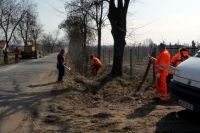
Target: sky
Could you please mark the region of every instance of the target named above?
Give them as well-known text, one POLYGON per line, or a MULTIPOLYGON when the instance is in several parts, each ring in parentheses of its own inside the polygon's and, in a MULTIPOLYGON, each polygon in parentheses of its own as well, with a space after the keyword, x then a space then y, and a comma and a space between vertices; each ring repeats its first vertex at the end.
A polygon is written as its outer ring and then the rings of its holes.
POLYGON ((54 33, 58 29, 58 25, 64 20, 66 15, 64 5, 64 1, 66 0, 34 0, 35 3, 37 3, 37 7, 39 15, 39 20, 43 26, 44 32, 47 33, 54 33))
MULTIPOLYGON (((127 39, 127 43, 131 44, 137 42, 142 42, 146 39, 151 38, 156 44, 162 41, 174 43, 180 42, 183 43, 191 43, 192 40, 199 41, 200 39, 200 0, 135 0, 137 1, 131 4, 128 11, 127 23, 128 35, 127 39)), ((65 19, 64 1, 68 0, 35 0, 38 4, 38 8, 40 20, 44 27, 45 32, 50 32, 51 33, 55 31, 60 23, 65 19)), ((102 35, 103 35, 102 42, 104 44, 112 44, 113 40, 110 31, 110 25, 104 28, 102 35)))

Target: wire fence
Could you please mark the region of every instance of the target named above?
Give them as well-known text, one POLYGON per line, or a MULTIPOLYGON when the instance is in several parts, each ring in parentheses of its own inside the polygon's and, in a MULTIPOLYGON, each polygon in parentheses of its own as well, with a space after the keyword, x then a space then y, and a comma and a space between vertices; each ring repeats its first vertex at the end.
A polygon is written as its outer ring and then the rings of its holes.
MULTIPOLYGON (((139 45, 137 46, 126 46, 124 51, 123 64, 123 68, 129 69, 129 72, 131 76, 133 75, 135 66, 139 65, 142 67, 143 67, 147 66, 148 62, 148 55, 151 55, 153 51, 155 55, 159 52, 159 48, 154 45, 152 45, 146 46, 139 45)), ((101 55, 101 60, 105 66, 111 66, 113 62, 113 46, 102 46, 101 55)), ((177 53, 179 49, 180 48, 184 46, 182 45, 168 45, 167 48, 170 53, 171 57, 177 53)), ((195 55, 195 53, 199 50, 200 46, 185 46, 186 50, 187 48, 191 56, 195 55)), ((97 47, 89 47, 89 50, 91 54, 97 55, 97 47)))

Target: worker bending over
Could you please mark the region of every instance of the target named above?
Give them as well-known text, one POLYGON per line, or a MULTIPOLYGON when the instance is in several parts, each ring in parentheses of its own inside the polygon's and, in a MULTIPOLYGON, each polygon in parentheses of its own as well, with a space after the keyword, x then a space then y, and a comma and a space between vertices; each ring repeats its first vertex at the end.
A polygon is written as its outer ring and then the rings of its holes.
POLYGON ((159 97, 159 98, 161 101, 165 101, 168 100, 168 91, 167 87, 166 78, 168 74, 168 70, 170 66, 170 55, 167 49, 166 50, 166 45, 163 43, 162 42, 159 46, 159 53, 154 61, 153 60, 154 67, 156 74, 156 92, 159 97))
MULTIPOLYGON (((178 52, 178 53, 175 54, 172 58, 171 62, 171 66, 175 68, 176 67, 181 63, 190 57, 188 50, 184 48, 180 48, 178 52)), ((168 85, 173 77, 175 70, 176 69, 171 69, 171 71, 169 71, 169 73, 167 77, 167 83, 168 85)))
POLYGON ((91 55, 90 58, 91 65, 91 69, 93 74, 96 75, 101 67, 102 67, 102 63, 101 63, 100 59, 99 59, 93 55, 91 55))
POLYGON ((176 54, 172 57, 171 64, 172 66, 177 67, 180 63, 184 61, 190 57, 188 50, 184 48, 180 48, 177 54, 176 54))

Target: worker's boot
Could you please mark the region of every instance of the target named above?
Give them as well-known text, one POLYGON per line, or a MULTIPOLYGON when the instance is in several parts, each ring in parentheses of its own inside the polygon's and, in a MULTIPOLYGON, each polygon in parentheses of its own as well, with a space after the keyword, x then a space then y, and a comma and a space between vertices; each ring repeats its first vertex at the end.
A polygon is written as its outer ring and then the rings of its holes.
POLYGON ((167 95, 160 95, 160 100, 163 101, 168 101, 169 100, 169 96, 167 95))

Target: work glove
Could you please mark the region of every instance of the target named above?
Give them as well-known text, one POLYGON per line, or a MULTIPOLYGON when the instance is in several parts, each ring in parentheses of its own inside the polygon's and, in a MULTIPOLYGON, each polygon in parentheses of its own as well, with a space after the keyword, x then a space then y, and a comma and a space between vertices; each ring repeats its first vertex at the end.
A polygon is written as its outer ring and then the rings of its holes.
POLYGON ((156 76, 157 79, 159 79, 161 75, 160 73, 157 73, 156 76))

